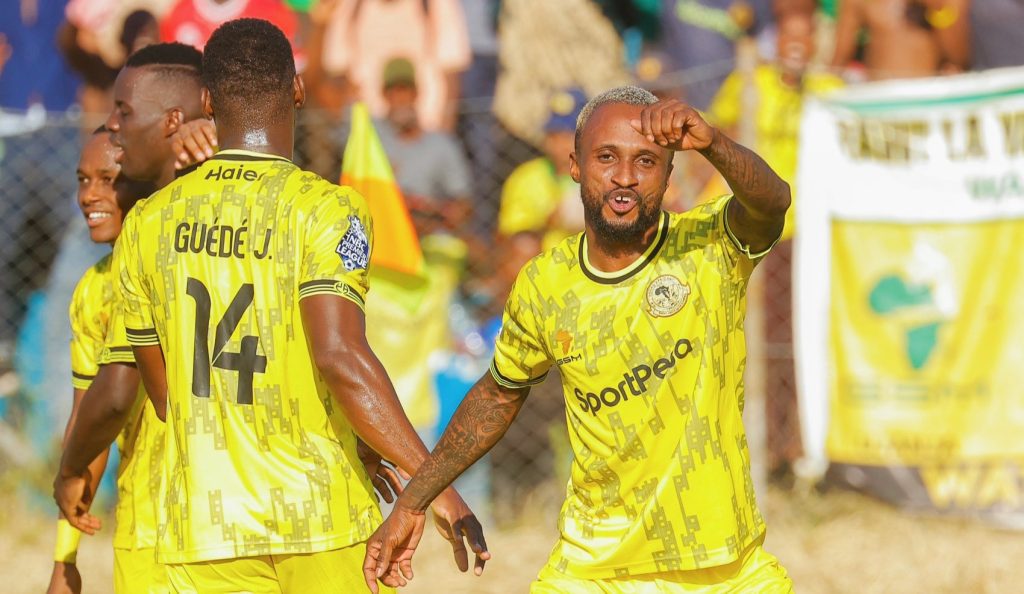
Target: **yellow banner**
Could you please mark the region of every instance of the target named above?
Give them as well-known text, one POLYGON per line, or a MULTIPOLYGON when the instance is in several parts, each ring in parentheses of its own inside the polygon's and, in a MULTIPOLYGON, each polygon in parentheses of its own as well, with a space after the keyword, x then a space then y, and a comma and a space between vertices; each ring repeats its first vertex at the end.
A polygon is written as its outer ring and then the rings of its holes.
POLYGON ((830 312, 832 364, 827 454, 833 463, 906 469, 927 497, 909 498, 939 508, 987 508, 997 504, 1017 509, 1024 495, 1019 469, 1024 461, 1024 408, 1019 404, 1024 384, 1024 316, 1021 311, 1024 298, 1024 219, 978 223, 909 225, 834 221, 832 240, 832 307, 830 312))

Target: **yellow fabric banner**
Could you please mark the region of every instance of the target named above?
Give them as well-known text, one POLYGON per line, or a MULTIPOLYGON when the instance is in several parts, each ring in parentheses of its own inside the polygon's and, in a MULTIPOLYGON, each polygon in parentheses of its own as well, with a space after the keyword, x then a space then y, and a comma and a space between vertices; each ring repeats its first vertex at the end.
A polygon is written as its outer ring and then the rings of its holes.
POLYGON ((1024 408, 1019 406, 1024 362, 1024 317, 1020 313, 1024 288, 1024 250, 1024 219, 985 222, 913 225, 836 221, 832 224, 832 296, 830 344, 833 355, 827 452, 833 463, 914 468, 907 477, 919 487, 902 493, 910 502, 940 508, 1019 508, 1024 500, 1018 462, 1024 462, 1024 408))

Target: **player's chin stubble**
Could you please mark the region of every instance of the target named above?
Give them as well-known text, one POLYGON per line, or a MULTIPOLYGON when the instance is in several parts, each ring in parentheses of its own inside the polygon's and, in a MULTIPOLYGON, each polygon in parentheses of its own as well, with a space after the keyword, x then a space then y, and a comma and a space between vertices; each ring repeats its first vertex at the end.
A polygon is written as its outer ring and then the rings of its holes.
POLYGON ((638 214, 633 221, 624 223, 610 220, 603 215, 603 206, 610 197, 610 193, 603 196, 583 195, 582 199, 584 210, 584 217, 588 227, 593 230, 599 239, 603 242, 619 245, 627 245, 641 242, 646 232, 658 222, 660 211, 660 201, 655 201, 651 199, 636 195, 638 214))

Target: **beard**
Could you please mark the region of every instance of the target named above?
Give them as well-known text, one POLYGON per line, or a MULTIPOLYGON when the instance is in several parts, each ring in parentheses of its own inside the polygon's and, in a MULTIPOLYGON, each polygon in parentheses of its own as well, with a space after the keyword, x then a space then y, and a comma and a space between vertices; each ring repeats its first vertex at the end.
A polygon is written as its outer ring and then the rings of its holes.
POLYGON ((584 220, 602 242, 614 245, 624 246, 641 243, 646 232, 657 224, 660 217, 660 200, 645 199, 633 191, 615 190, 599 196, 583 192, 582 198, 584 213, 584 220), (637 216, 633 221, 616 221, 607 219, 602 212, 604 203, 616 194, 621 195, 628 192, 636 202, 637 216))

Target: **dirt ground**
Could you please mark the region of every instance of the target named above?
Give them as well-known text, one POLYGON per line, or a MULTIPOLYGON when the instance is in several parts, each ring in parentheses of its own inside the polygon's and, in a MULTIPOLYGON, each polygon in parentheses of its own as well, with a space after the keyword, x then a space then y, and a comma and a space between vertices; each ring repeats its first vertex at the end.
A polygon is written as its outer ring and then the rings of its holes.
MULTIPOLYGON (((801 496, 773 488, 762 502, 769 528, 766 547, 780 558, 801 593, 999 593, 1024 591, 1024 534, 997 530, 971 521, 911 516, 860 495, 842 492, 801 496)), ((443 541, 434 534, 427 535, 414 564, 416 578, 403 592, 407 594, 522 594, 545 561, 554 539, 554 514, 546 518, 526 519, 516 527, 488 532, 489 544, 494 557, 481 578, 459 574, 443 541)), ((0 510, 0 591, 15 594, 44 592, 50 574, 54 523, 42 513, 30 511, 9 500, 0 510)), ((112 555, 108 536, 99 536, 84 542, 79 558, 86 592, 103 593, 111 591, 112 555)))

